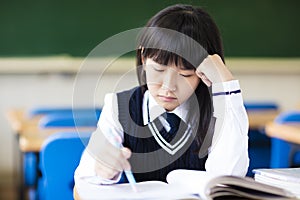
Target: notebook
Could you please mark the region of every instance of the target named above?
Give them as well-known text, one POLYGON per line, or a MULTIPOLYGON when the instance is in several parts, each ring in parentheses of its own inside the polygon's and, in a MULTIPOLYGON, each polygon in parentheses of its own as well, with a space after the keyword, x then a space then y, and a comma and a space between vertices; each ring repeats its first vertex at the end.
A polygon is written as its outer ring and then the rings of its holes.
POLYGON ((263 169, 255 169, 253 170, 254 174, 254 179, 259 182, 262 183, 274 186, 281 188, 285 188, 287 190, 291 192, 299 198, 300 198, 300 168, 281 168, 271 169, 265 168, 263 169))

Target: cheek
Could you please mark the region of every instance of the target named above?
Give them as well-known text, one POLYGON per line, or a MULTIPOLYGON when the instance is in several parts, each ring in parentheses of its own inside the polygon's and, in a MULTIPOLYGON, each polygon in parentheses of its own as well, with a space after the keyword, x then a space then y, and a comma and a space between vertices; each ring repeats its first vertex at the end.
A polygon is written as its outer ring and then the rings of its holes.
POLYGON ((152 93, 158 90, 158 85, 156 84, 147 84, 148 90, 152 93))
POLYGON ((181 79, 179 86, 178 84, 179 88, 178 88, 180 91, 180 97, 181 101, 185 101, 187 99, 193 94, 195 90, 198 86, 200 82, 200 79, 195 77, 195 78, 188 79, 182 80, 181 79))
POLYGON ((199 84, 200 83, 200 79, 196 76, 191 77, 187 78, 180 76, 178 76, 177 81, 178 85, 188 90, 195 90, 199 84))
POLYGON ((152 95, 155 99, 158 94, 159 89, 160 89, 158 85, 154 84, 147 84, 148 90, 151 95, 152 95))
POLYGON ((150 70, 149 69, 146 73, 146 78, 147 84, 148 86, 152 85, 154 88, 154 86, 158 86, 161 85, 163 78, 163 73, 156 73, 150 70))

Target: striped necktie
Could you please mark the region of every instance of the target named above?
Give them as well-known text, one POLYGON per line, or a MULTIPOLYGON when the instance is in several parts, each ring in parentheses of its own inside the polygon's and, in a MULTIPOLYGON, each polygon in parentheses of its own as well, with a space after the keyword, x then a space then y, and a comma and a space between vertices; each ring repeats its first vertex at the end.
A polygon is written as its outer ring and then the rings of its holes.
POLYGON ((176 114, 172 113, 166 113, 166 120, 169 124, 170 125, 170 129, 169 134, 176 134, 176 133, 178 130, 180 123, 181 120, 180 119, 176 114))

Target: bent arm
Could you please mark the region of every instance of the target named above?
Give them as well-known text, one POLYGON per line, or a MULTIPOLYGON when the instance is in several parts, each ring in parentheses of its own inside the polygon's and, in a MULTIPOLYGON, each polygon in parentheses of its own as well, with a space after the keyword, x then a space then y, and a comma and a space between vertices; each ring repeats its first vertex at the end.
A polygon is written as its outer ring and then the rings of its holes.
MULTIPOLYGON (((123 133, 122 128, 118 120, 117 99, 116 94, 106 94, 104 105, 98 122, 97 129, 93 133, 86 148, 83 153, 79 164, 74 174, 75 184, 79 183, 80 181, 84 180, 91 183, 98 184, 110 184, 118 182, 120 179, 120 173, 112 178, 102 178, 97 171, 97 162, 101 162, 102 165, 106 165, 109 170, 111 158, 112 159, 118 160, 118 149, 113 145, 116 141, 111 141, 115 138, 111 136, 119 136, 123 141, 123 133)), ((103 173, 108 173, 108 171, 103 171, 103 173)), ((113 166, 110 167, 113 168, 113 166)))
POLYGON ((240 92, 230 93, 231 92, 240 90, 239 82, 236 80, 220 83, 216 83, 212 85, 212 91, 215 96, 213 96, 214 112, 216 119, 215 129, 211 147, 210 146, 208 157, 205 166, 207 172, 218 175, 232 175, 245 176, 249 165, 248 148, 248 128, 249 126, 247 114, 244 106, 242 96, 240 92))

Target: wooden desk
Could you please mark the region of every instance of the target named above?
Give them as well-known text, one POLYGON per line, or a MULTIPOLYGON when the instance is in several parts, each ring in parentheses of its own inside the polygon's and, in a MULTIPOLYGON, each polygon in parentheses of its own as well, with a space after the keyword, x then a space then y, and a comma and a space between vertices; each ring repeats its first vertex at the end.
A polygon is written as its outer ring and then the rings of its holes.
POLYGON ((95 127, 82 127, 75 129, 77 128, 54 128, 40 129, 37 127, 28 126, 30 127, 24 128, 20 134, 19 141, 19 147, 22 152, 39 152, 43 144, 43 143, 49 135, 59 132, 78 132, 76 131, 85 132, 91 132, 95 130, 95 127))
POLYGON ((289 142, 300 144, 300 123, 281 124, 277 124, 273 122, 271 122, 266 125, 266 133, 269 137, 273 137, 277 138, 282 139, 289 142))
POLYGON ((15 137, 14 138, 13 153, 14 159, 13 157, 14 164, 16 170, 13 171, 14 175, 14 180, 16 187, 16 192, 19 196, 18 195, 18 199, 22 200, 24 199, 28 199, 29 195, 28 192, 29 190, 25 184, 24 171, 24 159, 25 161, 24 154, 20 147, 20 140, 24 130, 29 129, 29 127, 37 127, 38 123, 42 116, 36 116, 31 119, 29 119, 26 115, 26 110, 24 109, 11 109, 6 113, 6 117, 13 131, 15 137))
POLYGON ((7 118, 13 130, 17 135, 19 145, 19 149, 23 152, 38 152, 42 146, 43 142, 48 136, 57 132, 66 132, 87 131, 91 131, 95 130, 95 127, 82 127, 78 128, 74 127, 66 128, 50 128, 40 129, 38 126, 39 121, 43 115, 36 116, 30 119, 26 115, 26 110, 22 109, 13 109, 7 112, 7 118))
POLYGON ((267 123, 272 122, 280 112, 281 111, 275 110, 254 110, 252 111, 247 111, 249 122, 249 128, 252 129, 256 129, 263 128, 265 127, 267 123))
POLYGON ((37 164, 38 157, 38 153, 47 137, 54 133, 61 132, 91 131, 95 130, 95 127, 91 127, 69 128, 52 128, 42 129, 38 127, 39 121, 44 115, 40 115, 29 118, 26 114, 27 111, 24 109, 11 109, 5 114, 15 135, 14 156, 15 158, 13 159, 18 170, 15 172, 17 191, 20 195, 19 199, 28 199, 28 192, 32 186, 24 185, 25 176, 24 176, 26 164, 24 166, 24 162, 26 163, 30 162, 30 166, 37 164))
POLYGON ((38 123, 42 116, 40 115, 34 117, 30 119, 26 116, 26 110, 24 109, 11 109, 6 113, 6 117, 8 120, 13 130, 16 134, 20 134, 23 130, 24 129, 30 126, 34 127, 38 125, 38 123))
POLYGON ((79 195, 75 186, 74 185, 73 192, 73 196, 74 200, 80 200, 80 199, 79 195))

